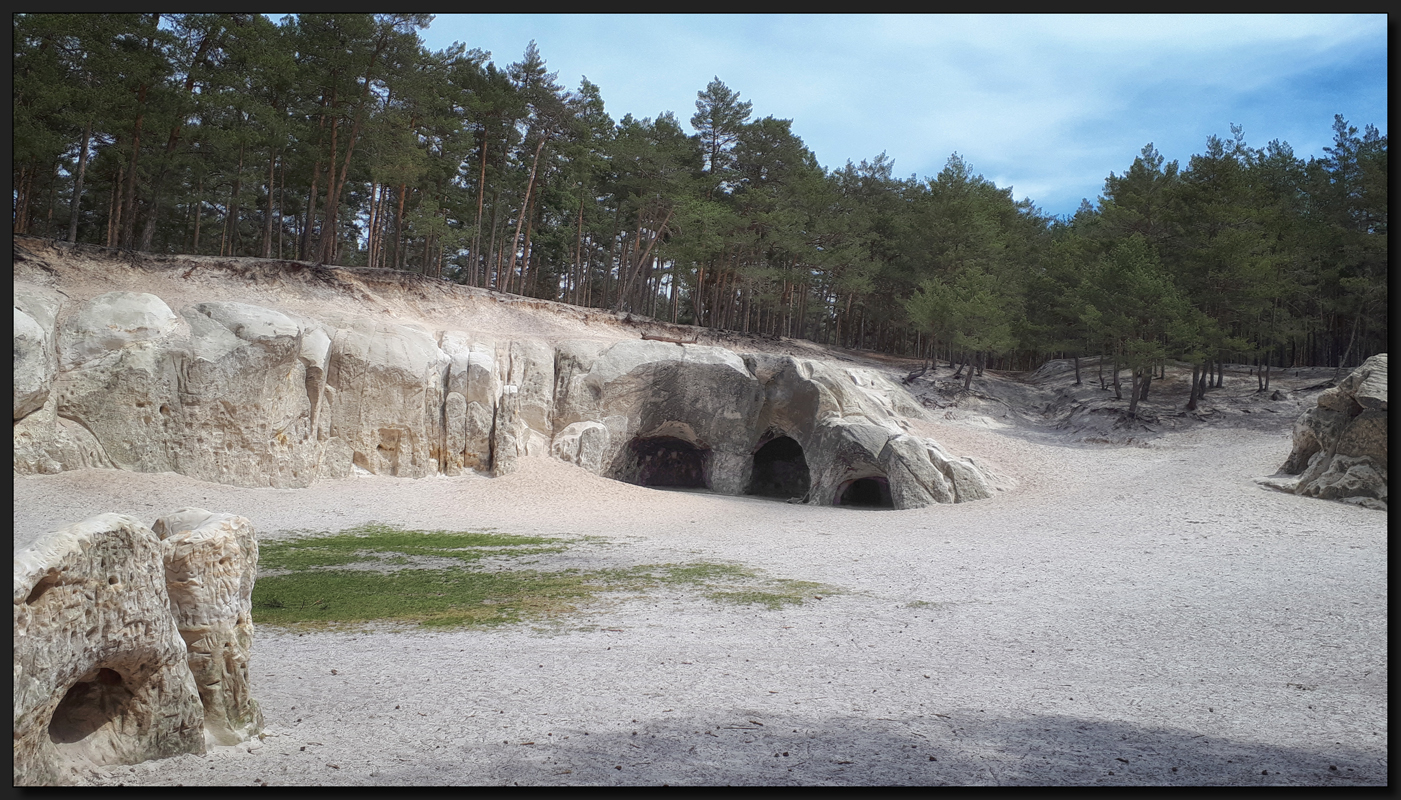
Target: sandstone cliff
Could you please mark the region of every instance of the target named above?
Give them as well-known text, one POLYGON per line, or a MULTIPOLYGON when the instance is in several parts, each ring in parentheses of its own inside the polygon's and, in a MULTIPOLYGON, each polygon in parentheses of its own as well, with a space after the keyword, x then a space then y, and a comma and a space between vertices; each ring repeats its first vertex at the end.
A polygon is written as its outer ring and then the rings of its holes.
POLYGON ((485 292, 404 274, 263 261, 252 267, 196 257, 120 257, 111 251, 15 239, 14 471, 21 475, 88 467, 178 473, 208 481, 246 486, 299 487, 363 472, 415 478, 473 470, 505 475, 521 457, 554 457, 601 475, 644 485, 697 487, 727 494, 761 493, 807 503, 908 508, 987 498, 995 486, 979 464, 907 432, 906 422, 925 412, 904 390, 875 371, 779 352, 743 352, 726 346, 642 340, 611 315, 485 292), (491 311, 487 303, 533 305, 585 324, 538 335, 476 322, 491 311), (415 314, 403 304, 411 296, 432 311, 415 314))

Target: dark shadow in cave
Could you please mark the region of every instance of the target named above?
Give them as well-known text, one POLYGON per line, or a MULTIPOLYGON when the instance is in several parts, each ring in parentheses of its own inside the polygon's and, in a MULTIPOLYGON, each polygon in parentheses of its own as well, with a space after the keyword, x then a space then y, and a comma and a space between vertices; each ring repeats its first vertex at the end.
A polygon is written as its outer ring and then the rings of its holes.
POLYGON ((72 686, 55 709, 49 725, 50 740, 59 745, 72 744, 82 741, 123 716, 127 711, 134 697, 133 692, 126 686, 121 674, 109 668, 98 668, 72 686))
POLYGON ((810 473, 801 446, 793 439, 787 436, 780 436, 768 442, 753 455, 753 471, 747 494, 784 499, 801 498, 807 495, 810 487, 810 473))
POLYGON ((890 509, 894 508, 887 477, 873 476, 846 481, 838 488, 835 505, 841 507, 890 509))
POLYGON ((679 438, 663 436, 643 439, 635 439, 630 445, 637 462, 636 483, 643 486, 655 487, 708 488, 706 477, 706 467, 710 451, 679 438))

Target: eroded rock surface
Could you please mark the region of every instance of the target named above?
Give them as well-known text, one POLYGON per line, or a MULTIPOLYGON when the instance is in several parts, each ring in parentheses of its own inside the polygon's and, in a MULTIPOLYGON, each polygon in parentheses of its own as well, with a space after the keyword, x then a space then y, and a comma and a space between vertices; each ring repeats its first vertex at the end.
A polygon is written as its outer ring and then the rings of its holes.
POLYGON ((203 709, 165 586, 161 542, 150 529, 129 516, 107 514, 55 531, 14 557, 14 784, 35 785, 71 782, 72 771, 98 765, 131 763, 204 750, 203 709))
POLYGON ((257 568, 257 543, 252 525, 243 517, 188 508, 159 519, 154 530, 125 515, 104 514, 48 534, 14 555, 14 784, 37 785, 70 783, 77 772, 103 765, 130 764, 187 753, 203 753, 209 745, 234 745, 259 733, 262 716, 249 691, 248 658, 252 646, 251 595, 257 568))
POLYGON ((361 472, 415 478, 473 470, 499 475, 510 473, 522 457, 555 457, 606 477, 652 486, 692 486, 726 494, 754 493, 825 505, 842 505, 854 482, 879 505, 901 509, 986 498, 995 490, 978 465, 908 433, 907 420, 925 415, 908 393, 876 371, 768 353, 740 354, 723 347, 643 339, 546 341, 526 336, 503 338, 363 317, 314 319, 250 303, 222 301, 182 304, 178 313, 154 294, 118 290, 65 304, 48 288, 16 282, 14 471, 20 475, 88 467, 176 473, 223 484, 296 488, 361 472))
POLYGON ((187 508, 157 520, 152 531, 161 539, 166 585, 175 622, 188 650, 188 661, 204 710, 204 728, 209 744, 228 745, 247 740, 262 728, 262 713, 251 695, 248 664, 253 640, 251 595, 256 578, 258 547, 251 522, 240 516, 187 508))
POLYGON ((1387 509, 1387 353, 1371 357, 1351 373, 1336 387, 1324 391, 1319 397, 1317 406, 1306 411, 1294 424, 1293 449, 1280 472, 1299 476, 1297 480, 1266 481, 1270 485, 1321 499, 1333 499, 1382 510, 1387 509))

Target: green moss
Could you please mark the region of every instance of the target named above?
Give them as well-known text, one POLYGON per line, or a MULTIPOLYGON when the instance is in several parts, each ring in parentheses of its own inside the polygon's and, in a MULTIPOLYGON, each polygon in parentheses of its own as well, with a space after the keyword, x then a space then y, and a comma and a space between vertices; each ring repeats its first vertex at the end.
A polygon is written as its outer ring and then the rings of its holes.
MULTIPOLYGON (((494 565, 512 559, 564 551, 570 544, 558 539, 490 533, 403 530, 383 525, 370 525, 337 534, 264 542, 260 549, 260 568, 286 572, 258 579, 253 594, 254 616, 258 624, 319 626, 390 621, 432 627, 481 627, 555 618, 572 613, 606 593, 643 593, 663 586, 692 587, 716 602, 762 605, 774 610, 839 590, 811 582, 769 578, 756 570, 730 563, 700 562, 592 570, 483 569, 479 559, 495 555, 494 565), (412 556, 454 559, 455 565, 435 570, 412 566, 412 556)), ((597 547, 602 543, 585 540, 581 545, 597 547)))

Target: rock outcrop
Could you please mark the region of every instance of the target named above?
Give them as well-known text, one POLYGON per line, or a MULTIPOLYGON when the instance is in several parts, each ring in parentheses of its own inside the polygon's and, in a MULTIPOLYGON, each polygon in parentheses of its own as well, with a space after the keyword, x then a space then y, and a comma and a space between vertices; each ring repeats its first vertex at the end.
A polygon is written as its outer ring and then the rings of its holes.
POLYGON ((203 708, 203 726, 208 744, 231 745, 248 739, 262 729, 262 713, 250 693, 249 662, 253 638, 251 595, 257 574, 258 547, 253 527, 245 517, 188 508, 158 519, 151 529, 161 539, 166 590, 174 620, 187 649, 187 659, 203 708))
POLYGON ((188 509, 158 521, 163 538, 130 516, 108 513, 48 534, 14 556, 14 781, 17 786, 69 783, 76 770, 203 752, 208 744, 233 744, 258 733, 262 720, 248 692, 247 658, 253 637, 249 606, 258 553, 252 529, 244 518, 188 509))
POLYGON ((17 279, 15 291, 14 471, 21 475, 88 467, 179 473, 198 479, 243 486, 300 487, 361 472, 415 478, 474 470, 499 475, 510 473, 521 457, 555 457, 604 476, 645 485, 699 487, 726 494, 757 493, 823 505, 869 505, 903 508, 986 498, 993 486, 978 464, 909 433, 907 421, 925 412, 904 390, 875 371, 769 353, 740 354, 722 347, 636 339, 615 342, 492 337, 468 330, 431 330, 411 323, 352 318, 314 319, 243 302, 199 302, 175 310, 154 294, 113 290, 76 303, 17 279))
POLYGON ((1387 353, 1370 357, 1336 386, 1319 395, 1317 406, 1304 412, 1294 424, 1293 449, 1280 472, 1299 476, 1296 480, 1274 481, 1271 485, 1303 495, 1346 502, 1383 510, 1387 509, 1387 353))

